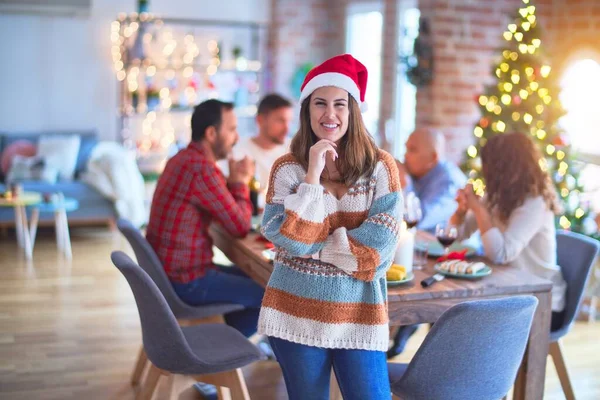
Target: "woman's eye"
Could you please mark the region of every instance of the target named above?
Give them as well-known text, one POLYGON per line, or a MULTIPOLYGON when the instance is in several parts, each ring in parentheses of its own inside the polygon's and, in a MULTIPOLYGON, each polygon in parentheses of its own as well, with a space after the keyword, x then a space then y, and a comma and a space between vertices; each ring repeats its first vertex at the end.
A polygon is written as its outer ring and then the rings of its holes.
POLYGON ((338 107, 345 107, 345 103, 336 103, 335 106, 338 107))

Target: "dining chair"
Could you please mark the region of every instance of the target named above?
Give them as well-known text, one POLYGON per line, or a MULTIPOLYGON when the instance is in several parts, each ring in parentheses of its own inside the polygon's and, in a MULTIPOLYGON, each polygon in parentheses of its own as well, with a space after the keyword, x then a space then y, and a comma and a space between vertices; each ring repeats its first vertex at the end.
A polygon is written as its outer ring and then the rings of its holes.
POLYGON ((574 393, 562 351, 562 345, 560 339, 566 335, 572 327, 580 306, 587 283, 596 259, 600 250, 600 242, 584 235, 568 231, 559 231, 556 236, 557 240, 557 262, 561 267, 562 274, 567 284, 566 302, 563 314, 563 320, 559 327, 550 331, 550 343, 549 352, 554 364, 564 393, 567 400, 575 399, 574 393))
POLYGON ((141 322, 144 349, 150 364, 150 369, 136 396, 137 400, 151 399, 161 376, 167 376, 169 380, 169 395, 171 397, 175 375, 191 376, 199 381, 216 385, 220 398, 228 398, 230 393, 233 399, 250 399, 241 368, 253 362, 264 358, 260 351, 237 330, 224 324, 205 324, 183 327, 179 325, 169 305, 156 284, 146 272, 121 251, 116 251, 111 254, 111 260, 127 280, 135 298, 141 322))
POLYGON ((508 393, 513 384, 525 350, 534 314, 538 301, 534 296, 517 296, 498 299, 470 301, 457 304, 442 314, 433 326, 415 355, 409 364, 404 364, 389 362, 388 367, 392 391, 396 398, 415 400, 466 400, 501 399, 508 393))
MULTIPOLYGON (((165 272, 161 262, 153 248, 137 228, 126 219, 120 218, 117 222, 117 227, 127 240, 134 251, 138 264, 151 278, 159 289, 180 325, 187 326, 203 323, 224 323, 223 315, 235 311, 242 310, 244 306, 236 304, 212 304, 197 306, 191 306, 182 301, 175 292, 165 272)), ((138 385, 145 369, 147 357, 142 346, 139 352, 130 381, 133 386, 138 385)))

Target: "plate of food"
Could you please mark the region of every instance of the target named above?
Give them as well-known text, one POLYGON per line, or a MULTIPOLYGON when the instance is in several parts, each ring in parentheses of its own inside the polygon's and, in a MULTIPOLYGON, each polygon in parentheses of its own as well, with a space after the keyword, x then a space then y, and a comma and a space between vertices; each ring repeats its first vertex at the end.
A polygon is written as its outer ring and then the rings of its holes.
POLYGON ((481 262, 471 262, 459 260, 449 260, 438 263, 434 265, 434 270, 449 277, 468 279, 478 279, 490 275, 492 272, 492 268, 481 262))
POLYGON ((405 267, 397 264, 392 264, 392 265, 386 274, 387 281, 387 285, 391 287, 396 286, 402 285, 406 283, 410 282, 414 279, 414 275, 412 271, 407 272, 405 267))
MULTIPOLYGON (((417 242, 416 247, 421 250, 425 250, 424 246, 427 246, 428 255, 431 257, 440 257, 446 254, 443 246, 437 241, 429 241, 421 243, 417 242)), ((449 247, 449 252, 461 252, 465 251, 465 256, 467 257, 475 255, 477 250, 473 247, 459 242, 456 242, 449 247)))

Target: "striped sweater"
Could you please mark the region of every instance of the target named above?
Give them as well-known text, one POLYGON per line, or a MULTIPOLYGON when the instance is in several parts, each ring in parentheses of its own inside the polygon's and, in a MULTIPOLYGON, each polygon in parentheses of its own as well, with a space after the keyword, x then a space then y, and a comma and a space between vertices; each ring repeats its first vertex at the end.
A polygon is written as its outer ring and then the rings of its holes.
POLYGON ((302 344, 319 347, 387 351, 389 339, 387 305, 386 271, 392 262, 398 239, 402 200, 398 172, 393 157, 380 149, 377 163, 372 176, 362 178, 339 200, 322 186, 304 183, 306 172, 291 154, 279 158, 272 168, 262 229, 262 234, 276 245, 276 254, 273 271, 264 295, 258 326, 259 333, 302 344))

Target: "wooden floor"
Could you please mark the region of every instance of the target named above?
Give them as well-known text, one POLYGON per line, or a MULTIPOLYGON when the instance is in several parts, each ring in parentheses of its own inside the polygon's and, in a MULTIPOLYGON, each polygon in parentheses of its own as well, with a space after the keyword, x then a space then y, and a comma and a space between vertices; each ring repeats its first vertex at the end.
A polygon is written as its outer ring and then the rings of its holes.
MULTIPOLYGON (((128 385, 128 380, 141 339, 138 316, 132 294, 125 280, 110 263, 109 253, 117 248, 132 254, 129 247, 119 234, 103 229, 81 229, 72 230, 73 262, 68 262, 57 253, 53 233, 43 231, 39 235, 35 245, 33 262, 27 262, 17 250, 15 236, 0 237, 0 358, 0 399, 134 399, 134 392, 128 385)), ((592 324, 578 323, 565 340, 564 347, 578 399, 600 399, 600 321, 592 324)), ((251 396, 254 400, 287 399, 280 370, 275 362, 265 361, 246 368, 244 372, 251 396)), ((557 378, 550 361, 546 387, 546 399, 564 399, 557 378)), ((397 361, 408 361, 424 337, 425 329, 421 329, 410 341, 407 350, 397 361)), ((199 398, 184 381, 182 398, 199 398)))

